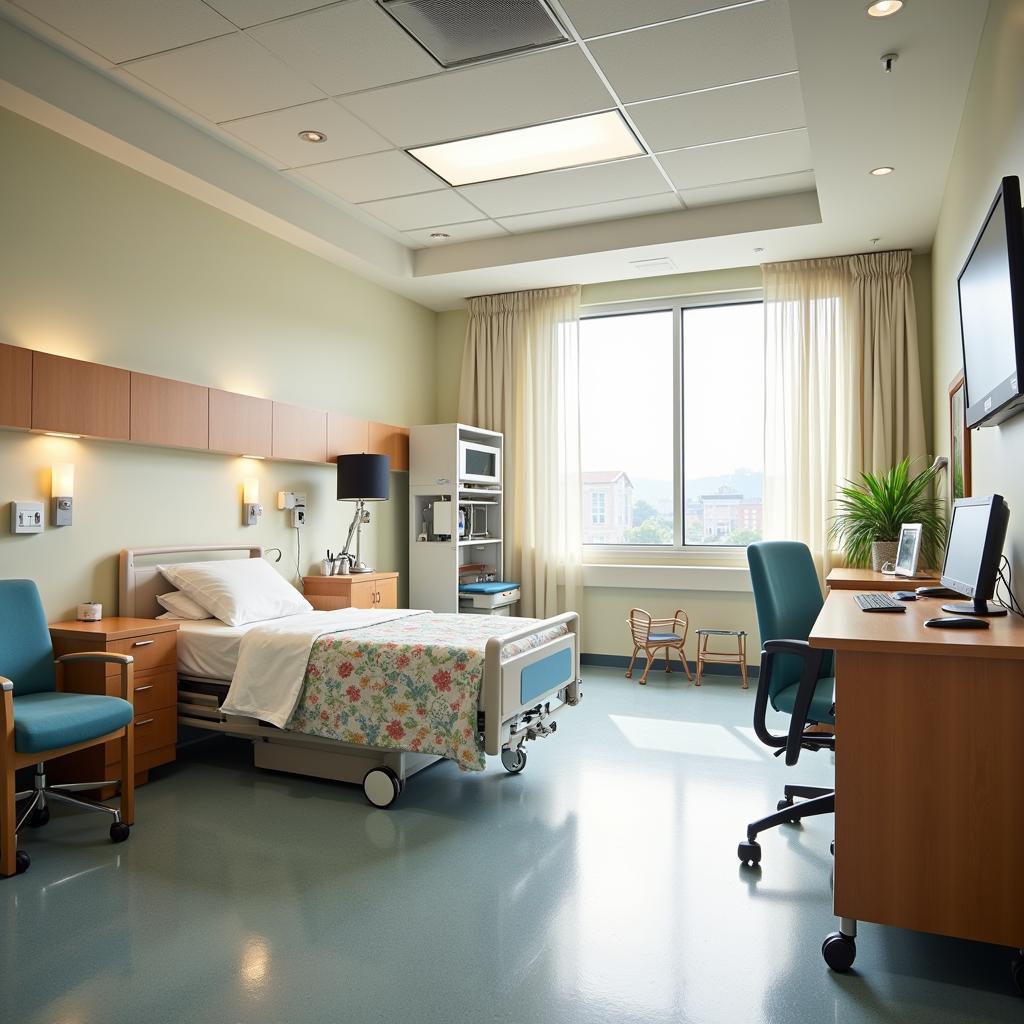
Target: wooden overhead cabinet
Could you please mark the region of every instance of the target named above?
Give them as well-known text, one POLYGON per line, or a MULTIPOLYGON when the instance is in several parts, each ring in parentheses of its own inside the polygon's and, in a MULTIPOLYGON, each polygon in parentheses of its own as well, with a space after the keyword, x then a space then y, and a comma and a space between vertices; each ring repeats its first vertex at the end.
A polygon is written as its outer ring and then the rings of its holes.
POLYGON ((131 377, 131 401, 130 440, 142 444, 163 445, 195 449, 207 449, 209 442, 209 389, 193 384, 132 372, 131 377))
POLYGON ((408 428, 379 423, 369 422, 369 443, 368 452, 374 454, 381 454, 390 456, 390 470, 409 470, 409 432, 408 428))
POLYGON ((130 373, 125 370, 34 351, 32 371, 32 429, 91 436, 119 440, 130 440, 130 373))
POLYGON ((328 416, 328 462, 336 462, 339 455, 365 453, 369 451, 369 424, 367 420, 329 411, 328 416))
POLYGON ((268 457, 272 456, 273 416, 273 401, 214 389, 209 390, 209 450, 232 454, 268 457))
POLYGON ((0 343, 0 426, 27 429, 31 428, 32 374, 32 354, 30 350, 0 343))
POLYGON ((327 413, 289 404, 273 402, 273 433, 272 454, 274 458, 323 463, 327 461, 327 413))

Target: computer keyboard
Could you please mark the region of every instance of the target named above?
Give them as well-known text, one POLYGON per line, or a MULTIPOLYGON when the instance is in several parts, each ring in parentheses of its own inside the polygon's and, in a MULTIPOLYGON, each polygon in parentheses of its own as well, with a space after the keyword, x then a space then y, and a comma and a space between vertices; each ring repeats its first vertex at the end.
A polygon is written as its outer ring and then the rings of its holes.
POLYGON ((855 599, 862 612, 905 612, 906 605, 896 600, 886 593, 868 593, 855 595, 855 599))

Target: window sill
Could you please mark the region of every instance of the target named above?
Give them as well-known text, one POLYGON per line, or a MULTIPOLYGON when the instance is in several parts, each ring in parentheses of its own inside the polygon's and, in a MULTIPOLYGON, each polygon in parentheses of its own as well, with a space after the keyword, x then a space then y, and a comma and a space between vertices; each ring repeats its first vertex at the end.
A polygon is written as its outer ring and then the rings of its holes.
POLYGON ((622 588, 656 590, 712 591, 748 593, 752 591, 749 572, 745 565, 728 566, 716 565, 584 564, 582 572, 583 587, 588 588, 622 588))

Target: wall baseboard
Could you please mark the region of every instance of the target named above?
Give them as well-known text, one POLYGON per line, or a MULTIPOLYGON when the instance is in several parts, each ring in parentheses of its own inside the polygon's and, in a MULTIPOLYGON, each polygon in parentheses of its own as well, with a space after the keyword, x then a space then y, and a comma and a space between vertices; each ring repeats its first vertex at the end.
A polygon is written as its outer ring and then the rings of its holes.
MULTIPOLYGON (((582 653, 580 657, 581 665, 589 665, 627 669, 630 660, 629 656, 582 653)), ((740 665, 716 663, 705 669, 706 674, 740 676, 740 665)), ((654 660, 651 671, 664 671, 666 661, 662 658, 654 660)), ((748 665, 748 677, 755 680, 759 675, 759 665, 748 665)), ((642 657, 638 657, 635 672, 642 672, 644 663, 642 657)), ((692 672, 696 673, 696 664, 693 660, 688 662, 692 672)), ((673 667, 678 671, 679 663, 673 658, 673 667)))

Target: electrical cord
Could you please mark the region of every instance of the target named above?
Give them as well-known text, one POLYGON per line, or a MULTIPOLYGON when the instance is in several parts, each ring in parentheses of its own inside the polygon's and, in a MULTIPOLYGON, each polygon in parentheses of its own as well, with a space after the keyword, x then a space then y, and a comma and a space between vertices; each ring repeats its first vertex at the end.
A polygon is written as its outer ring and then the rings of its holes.
POLYGON ((1024 610, 1012 590, 1012 568, 1008 558, 1004 555, 1001 559, 997 573, 997 579, 994 596, 998 603, 1014 614, 1024 617, 1024 610), (1005 598, 1000 595, 1000 587, 1005 593, 1005 598))
POLYGON ((296 541, 296 554, 295 559, 296 581, 300 590, 304 590, 300 568, 301 558, 301 531, 299 527, 295 527, 296 541))

